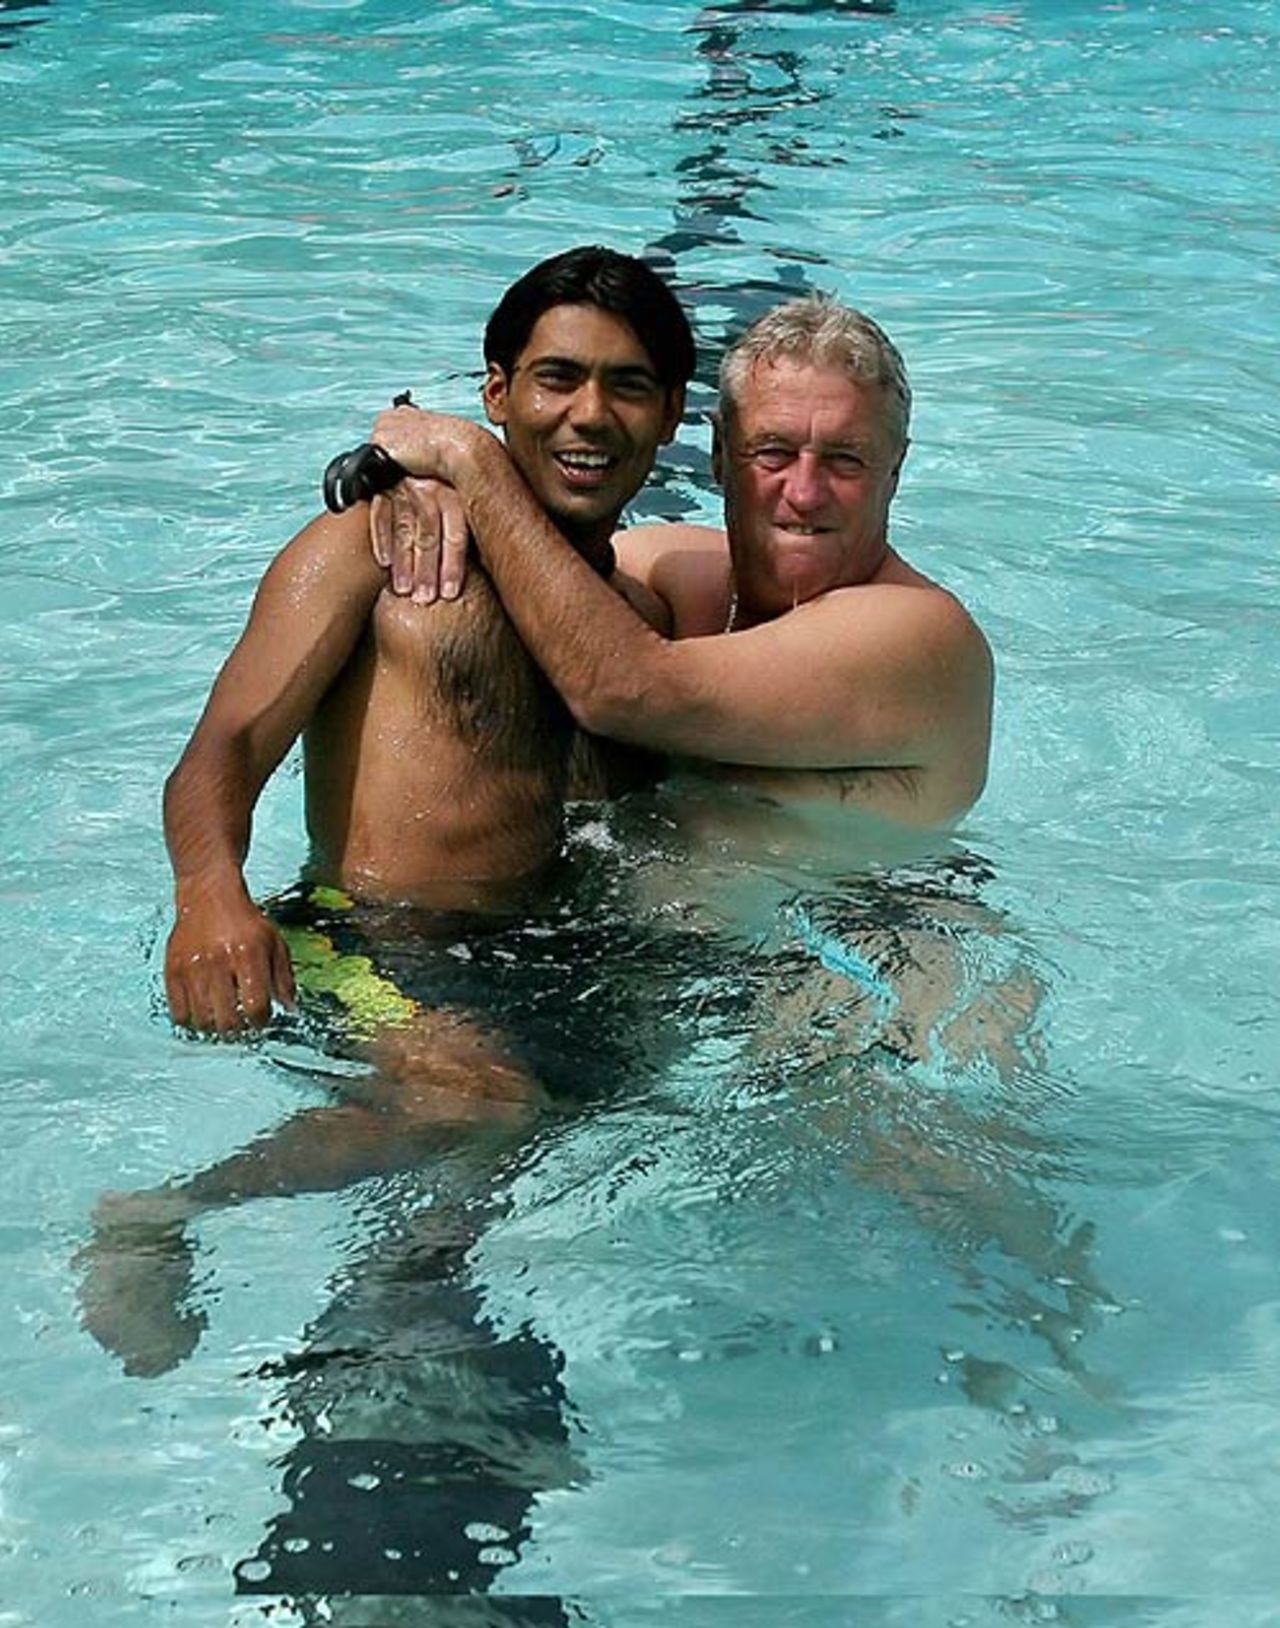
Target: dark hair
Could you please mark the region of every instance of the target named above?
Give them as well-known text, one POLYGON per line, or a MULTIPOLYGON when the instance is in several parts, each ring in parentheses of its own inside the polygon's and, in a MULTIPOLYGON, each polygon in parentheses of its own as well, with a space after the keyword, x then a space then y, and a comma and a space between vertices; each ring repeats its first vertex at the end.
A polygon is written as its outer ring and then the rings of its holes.
POLYGON ((568 250, 536 265, 506 291, 486 324, 483 353, 487 364, 496 363, 509 378, 539 319, 550 309, 565 304, 593 305, 626 321, 642 344, 667 392, 687 384, 694 371, 697 356, 693 336, 684 311, 666 283, 642 260, 596 245, 568 250))

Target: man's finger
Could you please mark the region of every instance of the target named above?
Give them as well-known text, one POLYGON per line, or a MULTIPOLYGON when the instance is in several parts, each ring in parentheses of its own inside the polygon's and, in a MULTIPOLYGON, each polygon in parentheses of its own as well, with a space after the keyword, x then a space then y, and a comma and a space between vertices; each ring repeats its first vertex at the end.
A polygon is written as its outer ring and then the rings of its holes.
POLYGON ((211 976, 202 994, 201 1003, 209 1020, 200 1026, 220 1034, 235 1033, 242 1027, 235 983, 228 968, 224 967, 211 976))
POLYGON ((469 534, 464 511, 455 494, 450 493, 451 502, 442 502, 442 542, 440 572, 440 592, 443 599, 450 600, 459 597, 466 578, 466 563, 469 534))
POLYGON ((370 543, 374 557, 378 564, 385 568, 391 566, 394 548, 393 529, 393 505, 384 493, 374 494, 370 507, 370 543))
POLYGON ((186 979, 187 1004, 185 1026, 195 1034, 204 1034, 215 1032, 217 1025, 212 1001, 204 980, 194 973, 186 979))
POLYGON ((411 594, 429 580, 431 589, 429 597, 434 598, 438 565, 440 518, 436 502, 430 498, 425 502, 419 497, 396 504, 396 517, 392 571, 392 583, 395 593, 411 594))
POLYGON ((239 968, 237 975, 237 990, 240 1024, 245 1027, 263 1027, 271 1018, 271 996, 268 966, 260 966, 255 963, 239 968))
POLYGON ((193 1027, 191 1019, 191 1002, 184 980, 176 973, 166 967, 165 976, 166 997, 171 1019, 175 1025, 186 1028, 193 1027))
MULTIPOLYGON (((412 599, 419 604, 432 604, 438 598, 441 555, 441 531, 434 529, 417 537, 412 550, 409 573, 412 579, 412 599)), ((438 528, 439 517, 435 516, 435 523, 438 528)))
POLYGON ((291 1009, 296 1003, 296 986, 292 962, 287 945, 281 936, 276 935, 273 940, 271 954, 272 980, 276 998, 291 1009))

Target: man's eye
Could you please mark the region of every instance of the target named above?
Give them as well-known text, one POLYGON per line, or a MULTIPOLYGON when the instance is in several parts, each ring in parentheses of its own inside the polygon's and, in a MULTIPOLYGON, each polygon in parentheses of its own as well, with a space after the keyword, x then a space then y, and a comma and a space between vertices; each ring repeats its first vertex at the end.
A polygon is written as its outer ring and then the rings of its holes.
POLYGON ((657 386, 654 381, 643 375, 625 375, 614 380, 612 386, 615 393, 625 399, 633 401, 643 401, 652 398, 657 392, 657 386))
POLYGON ((575 388, 579 377, 573 369, 561 366, 544 366, 536 369, 534 375, 536 382, 547 389, 556 390, 563 390, 575 388))
POLYGON ((766 444, 751 449, 749 456, 758 467, 771 472, 782 471, 794 458, 795 454, 791 448, 781 445, 766 444))
POLYGON ((854 452, 834 452, 828 455, 826 461, 831 472, 839 476, 850 477, 861 474, 866 469, 866 463, 862 456, 854 452))

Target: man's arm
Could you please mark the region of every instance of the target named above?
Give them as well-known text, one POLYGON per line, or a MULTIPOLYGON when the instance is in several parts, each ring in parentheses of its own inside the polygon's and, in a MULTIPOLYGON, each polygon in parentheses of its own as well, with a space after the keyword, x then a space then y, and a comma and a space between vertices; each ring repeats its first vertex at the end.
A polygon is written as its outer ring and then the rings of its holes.
POLYGON ((241 871, 249 848, 252 812, 261 789, 352 652, 385 579, 363 542, 369 520, 361 507, 339 517, 324 516, 308 525, 279 555, 261 582, 246 629, 219 675, 201 719, 164 791, 164 826, 175 877, 176 921, 166 950, 166 991, 174 1021, 196 1029, 229 1032, 268 1021, 273 998, 291 1003, 294 993, 292 970, 283 940, 250 899, 241 871))
POLYGON ((907 787, 902 814, 926 823, 951 818, 975 801, 985 775, 991 692, 991 658, 981 634, 958 602, 937 587, 878 584, 835 590, 772 622, 732 635, 670 641, 658 635, 602 584, 544 516, 498 441, 476 424, 403 409, 379 418, 374 437, 407 467, 450 481, 462 496, 480 554, 520 634, 584 729, 663 752, 739 764, 792 769, 891 769, 907 787))

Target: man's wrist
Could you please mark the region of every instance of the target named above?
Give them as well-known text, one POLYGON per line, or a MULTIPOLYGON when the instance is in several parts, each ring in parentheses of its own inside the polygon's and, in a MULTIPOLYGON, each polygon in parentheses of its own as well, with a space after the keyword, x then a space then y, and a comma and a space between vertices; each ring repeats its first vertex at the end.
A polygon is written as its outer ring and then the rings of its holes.
POLYGON ((227 865, 195 873, 185 873, 175 878, 174 897, 175 914, 180 919, 194 911, 207 907, 212 901, 227 902, 236 897, 251 903, 241 868, 229 862, 227 865))
POLYGON ((441 441, 445 478, 464 498, 474 491, 485 489, 494 477, 494 473, 509 463, 505 447, 488 429, 469 420, 456 419, 451 421, 449 433, 441 441))

